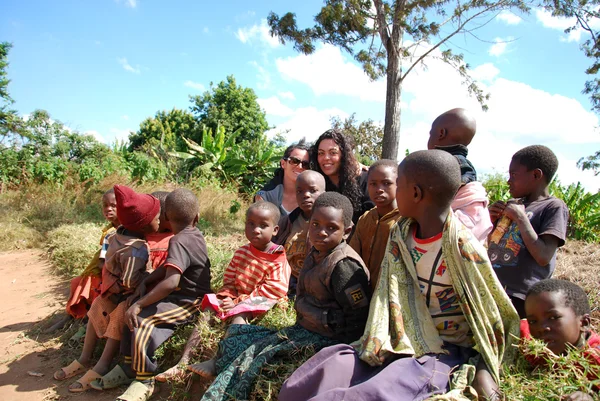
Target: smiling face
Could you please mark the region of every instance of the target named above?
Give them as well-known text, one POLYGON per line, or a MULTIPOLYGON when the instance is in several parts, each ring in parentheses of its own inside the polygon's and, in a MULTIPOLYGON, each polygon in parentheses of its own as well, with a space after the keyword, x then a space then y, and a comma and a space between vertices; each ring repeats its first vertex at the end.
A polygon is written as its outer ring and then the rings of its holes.
POLYGON ((397 169, 394 167, 381 165, 369 171, 368 180, 368 190, 370 199, 374 202, 381 216, 396 208, 396 191, 397 187, 396 183, 397 177, 397 169))
POLYGON ((333 249, 342 242, 345 237, 350 234, 351 226, 346 228, 343 221, 343 210, 328 206, 323 206, 315 209, 312 214, 309 226, 309 238, 314 248, 320 252, 327 252, 333 249))
POLYGON ((102 208, 104 217, 116 227, 120 225, 117 215, 117 207, 116 198, 114 193, 106 193, 102 198, 102 208))
POLYGON ((245 233, 246 237, 255 248, 264 252, 270 243, 273 236, 277 234, 279 228, 274 220, 274 216, 270 210, 261 208, 253 208, 248 210, 245 225, 245 233))
POLYGON ((301 149, 295 149, 292 150, 286 160, 281 160, 281 166, 284 171, 284 177, 292 182, 295 182, 299 174, 306 170, 305 166, 308 166, 309 160, 309 155, 307 150, 301 149))
POLYGON ((589 316, 577 316, 572 307, 565 306, 565 294, 559 291, 557 292, 544 292, 530 295, 526 298, 525 305, 526 316, 532 336, 545 342, 550 350, 556 354, 559 355, 565 352, 569 344, 573 346, 578 343, 582 332, 589 322, 589 316))
MULTIPOLYGON (((301 176, 296 182, 296 200, 305 217, 309 217, 311 216, 314 203, 320 194, 324 192, 325 188, 319 182, 318 177, 319 173, 310 174, 301 176)), ((324 180, 321 176, 321 182, 324 180)))
POLYGON ((323 174, 329 177, 339 175, 341 164, 341 150, 338 144, 333 139, 324 139, 319 144, 317 158, 318 163, 323 174))

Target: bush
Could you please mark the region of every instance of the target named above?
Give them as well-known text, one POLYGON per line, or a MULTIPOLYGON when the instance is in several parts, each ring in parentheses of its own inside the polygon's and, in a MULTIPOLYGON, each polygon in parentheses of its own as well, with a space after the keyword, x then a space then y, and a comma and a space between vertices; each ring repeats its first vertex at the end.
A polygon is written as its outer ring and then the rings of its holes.
POLYGON ((102 228, 100 225, 89 223, 83 224, 75 224, 63 225, 58 228, 51 231, 48 235, 49 256, 57 272, 72 277, 79 275, 87 266, 98 249, 100 236, 102 232, 102 228))

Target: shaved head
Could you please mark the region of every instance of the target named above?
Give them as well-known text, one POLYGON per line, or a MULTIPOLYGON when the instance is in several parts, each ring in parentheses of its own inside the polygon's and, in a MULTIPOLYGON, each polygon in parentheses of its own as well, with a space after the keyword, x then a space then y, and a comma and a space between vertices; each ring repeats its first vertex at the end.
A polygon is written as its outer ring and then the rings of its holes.
POLYGON ((444 113, 437 117, 432 124, 428 145, 428 149, 433 149, 437 146, 448 146, 460 144, 467 146, 470 144, 476 132, 476 120, 470 112, 462 108, 455 108, 444 113))
POLYGON ((299 183, 305 183, 311 181, 323 192, 325 191, 326 185, 325 179, 323 175, 316 171, 312 170, 305 170, 297 176, 296 186, 299 186, 299 183))

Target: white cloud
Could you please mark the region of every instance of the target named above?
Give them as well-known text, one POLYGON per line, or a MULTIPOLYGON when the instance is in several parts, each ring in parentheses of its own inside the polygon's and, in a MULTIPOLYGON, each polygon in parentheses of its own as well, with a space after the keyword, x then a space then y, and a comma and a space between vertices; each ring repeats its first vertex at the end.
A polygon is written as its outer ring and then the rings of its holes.
POLYGON ((248 63, 253 66, 258 70, 256 87, 262 90, 271 88, 271 76, 267 69, 260 65, 256 61, 252 61, 248 63))
POLYGON ((120 117, 122 118, 120 119, 125 120, 129 120, 130 118, 128 115, 124 115, 120 117))
MULTIPOLYGON (((538 21, 541 22, 544 27, 557 30, 563 31, 568 28, 575 26, 577 22, 575 18, 558 17, 552 16, 552 12, 541 9, 537 9, 535 13, 538 21)), ((587 35, 587 34, 582 28, 578 27, 564 36, 560 36, 560 40, 564 42, 578 42, 582 39, 582 34, 587 35)), ((595 30, 600 29, 600 20, 596 18, 590 21, 590 27, 595 30)))
POLYGON ((203 84, 194 82, 190 80, 188 80, 184 82, 184 86, 189 87, 195 89, 199 91, 205 91, 206 89, 204 85, 203 84))
POLYGON ((106 141, 105 139, 98 131, 94 130, 84 131, 84 135, 90 135, 94 137, 97 141, 102 143, 106 143, 106 141))
POLYGON ((289 119, 283 123, 278 125, 273 129, 267 132, 267 135, 272 136, 279 132, 284 133, 288 143, 296 142, 303 138, 311 142, 315 140, 325 131, 331 127, 330 117, 337 116, 345 120, 349 115, 345 112, 334 107, 322 110, 319 110, 311 106, 293 110, 289 119))
POLYGON ((130 8, 136 8, 137 6, 137 0, 116 0, 117 3, 121 4, 121 3, 130 8))
POLYGON ((118 58, 117 60, 122 67, 127 71, 137 74, 140 74, 140 70, 139 66, 133 67, 129 64, 126 58, 118 58))
POLYGON ((500 13, 496 18, 499 20, 504 22, 509 25, 517 25, 521 23, 523 21, 522 18, 511 12, 505 10, 500 13))
POLYGON ((277 58, 276 63, 277 69, 284 78, 304 83, 310 87, 316 95, 335 94, 355 97, 366 101, 385 102, 385 84, 384 80, 371 81, 360 67, 345 57, 339 48, 329 45, 323 45, 311 55, 298 55, 286 58, 277 58))
POLYGON ((203 33, 207 34, 211 32, 210 31, 209 27, 205 26, 203 29, 203 33))
POLYGON ((124 142, 128 143, 129 139, 129 135, 131 131, 132 132, 135 130, 127 129, 110 128, 109 132, 112 134, 115 141, 124 142))
POLYGON ((472 77, 479 81, 488 82, 494 79, 501 71, 491 63, 485 63, 474 68, 471 72, 472 77))
POLYGON ((252 44, 258 42, 266 45, 272 48, 280 46, 281 44, 276 36, 274 37, 269 33, 270 29, 267 24, 267 20, 262 19, 260 25, 256 24, 250 27, 239 28, 235 34, 236 38, 243 43, 248 43, 252 44))
POLYGON ((278 96, 283 99, 294 100, 295 100, 295 96, 292 92, 288 91, 283 91, 285 92, 278 92, 278 96))
POLYGON ((508 42, 509 42, 514 39, 511 37, 509 37, 505 39, 496 37, 498 38, 495 38, 495 44, 492 45, 488 51, 488 54, 494 56, 498 57, 506 52, 508 46, 508 42))
POLYGON ((284 117, 288 117, 294 114, 294 111, 289 107, 282 104, 278 97, 274 96, 264 99, 258 99, 257 101, 263 110, 264 109, 267 115, 277 116, 284 117))

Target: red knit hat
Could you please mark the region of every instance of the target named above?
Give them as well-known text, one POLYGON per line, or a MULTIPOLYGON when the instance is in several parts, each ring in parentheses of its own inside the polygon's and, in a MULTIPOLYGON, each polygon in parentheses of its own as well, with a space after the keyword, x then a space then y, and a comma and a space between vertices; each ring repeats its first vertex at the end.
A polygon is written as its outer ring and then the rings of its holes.
POLYGON ((126 229, 133 231, 141 231, 145 226, 149 225, 160 211, 160 201, 152 195, 146 194, 141 194, 137 193, 129 187, 121 185, 115 185, 114 190, 117 206, 117 215, 120 222, 126 229))

